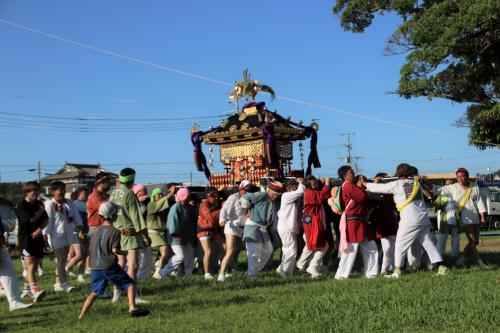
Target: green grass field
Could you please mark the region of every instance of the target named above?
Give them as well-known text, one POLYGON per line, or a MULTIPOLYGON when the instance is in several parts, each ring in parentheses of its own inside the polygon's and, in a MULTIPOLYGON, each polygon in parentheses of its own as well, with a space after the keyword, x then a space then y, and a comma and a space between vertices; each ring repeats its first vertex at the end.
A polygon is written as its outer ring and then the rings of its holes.
MULTIPOLYGON (((258 281, 248 281, 243 272, 237 272, 223 284, 213 281, 207 282, 200 276, 146 282, 139 285, 142 296, 150 301, 151 316, 143 318, 129 318, 125 299, 114 305, 108 300, 98 300, 91 309, 87 317, 81 321, 77 319, 82 302, 89 291, 89 285, 79 285, 78 290, 70 294, 56 294, 52 292, 53 274, 41 278, 41 285, 48 293, 44 300, 31 309, 10 313, 5 299, 0 300, 0 332, 145 332, 356 332, 360 331, 429 332, 464 332, 469 331, 500 332, 500 238, 492 237, 484 240, 481 249, 484 259, 491 267, 485 271, 472 266, 464 269, 452 269, 451 274, 445 277, 435 276, 433 272, 423 271, 407 274, 398 280, 388 280, 383 277, 369 280, 363 278, 357 273, 348 281, 335 281, 332 274, 313 281, 304 273, 285 281, 269 270, 258 281)), ((53 271, 53 263, 46 260, 47 271, 53 271)), ((15 264, 20 267, 18 259, 15 264)))

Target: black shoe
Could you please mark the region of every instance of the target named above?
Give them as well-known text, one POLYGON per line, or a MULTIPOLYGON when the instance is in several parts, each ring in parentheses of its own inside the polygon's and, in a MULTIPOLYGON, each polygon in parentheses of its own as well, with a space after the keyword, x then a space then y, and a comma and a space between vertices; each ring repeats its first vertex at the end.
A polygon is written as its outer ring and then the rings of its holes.
POLYGON ((150 314, 150 310, 148 309, 135 309, 129 312, 130 316, 135 317, 142 317, 146 316, 150 314))

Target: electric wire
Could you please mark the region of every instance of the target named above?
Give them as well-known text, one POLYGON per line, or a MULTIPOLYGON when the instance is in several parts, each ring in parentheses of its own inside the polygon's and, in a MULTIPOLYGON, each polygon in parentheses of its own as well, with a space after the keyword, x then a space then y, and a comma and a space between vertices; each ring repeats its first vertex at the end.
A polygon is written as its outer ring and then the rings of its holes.
MULTIPOLYGON (((145 60, 122 54, 73 40, 39 30, 7 20, 0 19, 1 23, 56 40, 69 44, 88 49, 111 56, 152 67, 169 72, 228 87, 232 87, 233 84, 193 73, 162 65, 145 60)), ((279 95, 275 98, 293 103, 307 106, 363 119, 370 121, 377 122, 428 133, 433 135, 465 140, 468 138, 461 136, 442 131, 420 127, 395 121, 385 119, 366 115, 354 112, 350 112, 316 103, 309 102, 294 98, 279 95)), ((497 144, 485 141, 472 139, 469 140, 477 143, 486 144, 493 146, 500 147, 500 144, 497 144)))

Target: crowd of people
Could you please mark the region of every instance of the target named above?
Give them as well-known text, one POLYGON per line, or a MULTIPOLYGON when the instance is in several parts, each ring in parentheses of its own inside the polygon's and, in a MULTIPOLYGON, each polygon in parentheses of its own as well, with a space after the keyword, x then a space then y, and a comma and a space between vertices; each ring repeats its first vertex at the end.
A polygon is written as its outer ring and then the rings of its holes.
MULTIPOLYGON (((340 181, 338 186, 329 178, 321 179, 309 175, 304 179, 288 178, 285 182, 271 181, 264 189, 247 180, 240 181, 234 193, 223 192, 208 186, 201 200, 187 188, 170 184, 165 188, 155 188, 149 193, 144 185, 135 183, 135 171, 129 167, 121 170, 117 181, 108 173, 98 173, 90 196, 84 188, 66 199, 65 184, 57 180, 50 185, 51 200, 39 201, 40 185, 36 182, 28 182, 23 185, 24 199, 16 205, 18 224, 18 246, 24 270, 25 289, 20 293, 17 277, 4 239, 0 239, 0 284, 12 311, 25 308, 42 300, 46 292, 37 284, 37 273, 43 272, 41 265, 44 253, 53 253, 56 264, 54 292, 71 292, 70 277, 75 274, 78 282, 86 282, 85 275, 90 275, 91 292, 85 301, 80 314, 81 319, 97 298, 109 298, 117 303, 126 290, 130 316, 146 316, 149 311, 136 305, 149 303, 137 294, 137 282, 151 277, 158 280, 201 273, 206 280, 216 280, 221 283, 231 278, 231 271, 238 269, 238 256, 243 249, 246 253, 248 278, 257 279, 266 267, 275 270, 280 277, 289 278, 299 271, 305 271, 313 278, 318 278, 326 272, 335 271, 334 279, 343 280, 351 276, 358 252, 362 259, 362 276, 372 278, 382 275, 388 278, 399 278, 405 267, 416 269, 427 261, 429 268, 436 269, 438 275, 447 275, 449 271, 443 260, 448 234, 452 235, 452 259, 455 266, 462 266, 470 255, 480 268, 485 266, 478 253, 479 225, 485 221, 485 205, 477 185, 471 184, 467 169, 459 168, 456 172, 456 183, 446 185, 436 190, 410 165, 404 163, 397 166, 394 177, 381 173, 371 180, 356 174, 350 166, 341 166, 338 171, 340 181), (439 208, 437 240, 428 215, 429 202, 439 208), (463 229, 468 243, 460 253, 459 233, 463 229), (280 248, 280 264, 274 268, 273 254, 280 248), (33 303, 22 303, 24 297, 30 298, 33 303)), ((5 231, 0 222, 0 236, 5 231)))

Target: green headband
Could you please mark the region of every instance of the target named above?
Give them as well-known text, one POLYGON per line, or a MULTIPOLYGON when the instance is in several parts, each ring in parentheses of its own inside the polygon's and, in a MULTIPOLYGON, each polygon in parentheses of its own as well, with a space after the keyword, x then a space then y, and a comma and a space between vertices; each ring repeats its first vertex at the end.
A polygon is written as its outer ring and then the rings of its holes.
POLYGON ((135 179, 135 174, 130 174, 132 175, 124 176, 120 175, 119 178, 120 183, 132 183, 135 179))
POLYGON ((150 197, 151 202, 155 202, 155 196, 159 194, 162 194, 163 192, 161 188, 156 188, 152 190, 150 197))

